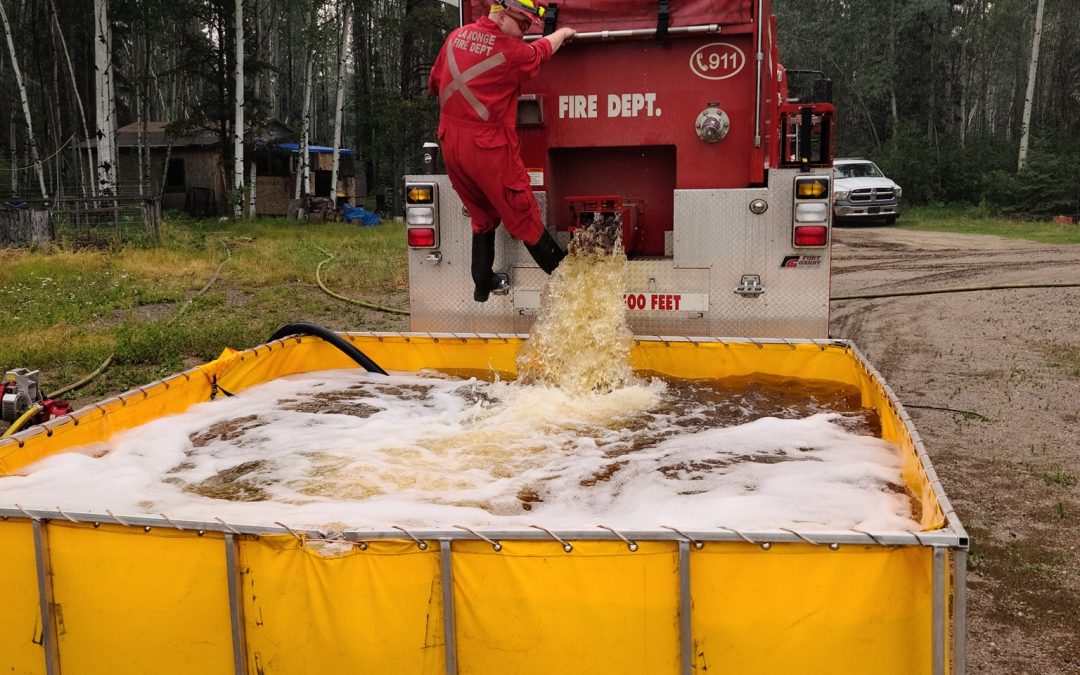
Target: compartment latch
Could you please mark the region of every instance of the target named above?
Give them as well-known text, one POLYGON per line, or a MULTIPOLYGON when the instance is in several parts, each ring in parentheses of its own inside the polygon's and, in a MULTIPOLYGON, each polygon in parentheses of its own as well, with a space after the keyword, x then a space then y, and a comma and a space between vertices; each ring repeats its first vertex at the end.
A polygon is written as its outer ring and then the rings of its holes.
POLYGON ((764 293, 765 289, 760 279, 760 275, 752 274, 746 274, 741 277, 739 285, 734 292, 745 297, 756 297, 764 293))

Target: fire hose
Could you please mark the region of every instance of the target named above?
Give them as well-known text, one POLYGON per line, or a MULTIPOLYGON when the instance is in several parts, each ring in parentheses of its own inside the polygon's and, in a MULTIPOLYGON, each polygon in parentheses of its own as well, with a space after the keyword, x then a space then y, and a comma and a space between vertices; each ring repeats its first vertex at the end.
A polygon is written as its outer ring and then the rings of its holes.
POLYGON ((903 291, 898 291, 885 293, 836 296, 830 297, 830 301, 835 301, 885 298, 924 295, 956 293, 993 290, 1052 288, 1061 288, 1080 287, 1080 282, 1053 282, 1051 283, 1025 284, 1009 284, 963 287, 957 287, 934 289, 903 291))
POLYGON ((321 289, 332 297, 367 308, 388 313, 404 315, 409 315, 410 311, 397 308, 383 306, 365 301, 349 298, 334 292, 327 287, 322 280, 321 273, 322 267, 335 257, 321 247, 315 246, 319 251, 328 257, 319 263, 316 269, 316 279, 321 289))
POLYGON ((296 335, 309 335, 316 336, 331 344, 362 366, 365 370, 379 374, 388 375, 383 369, 356 347, 333 331, 319 325, 308 323, 293 323, 281 327, 269 338, 270 342, 286 337, 296 335))
MULTIPOLYGON (((936 289, 901 291, 887 293, 861 294, 838 296, 832 296, 829 301, 876 299, 936 294, 942 294, 997 290, 1052 288, 1067 288, 1080 287, 1080 282, 1053 282, 1049 283, 1025 284, 1006 284, 964 287, 952 287, 936 289)), ((986 417, 978 413, 946 407, 926 405, 909 404, 905 407, 954 412, 977 417, 985 421, 986 417)))

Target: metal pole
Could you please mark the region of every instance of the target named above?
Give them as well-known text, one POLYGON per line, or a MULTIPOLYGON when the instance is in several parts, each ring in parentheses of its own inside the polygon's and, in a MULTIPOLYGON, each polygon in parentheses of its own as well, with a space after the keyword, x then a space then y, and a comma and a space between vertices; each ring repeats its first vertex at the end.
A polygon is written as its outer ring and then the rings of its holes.
POLYGON ((443 608, 446 675, 457 675, 458 670, 456 647, 456 632, 453 587, 451 539, 440 539, 440 560, 443 608))
POLYGON ((966 671, 966 584, 968 551, 964 549, 953 549, 955 570, 954 579, 954 625, 953 629, 954 649, 954 668, 956 674, 963 675, 966 671))
POLYGON ((45 655, 47 675, 59 675, 60 668, 55 617, 51 565, 47 534, 44 521, 37 519, 32 520, 39 598, 39 602, 42 624, 42 643, 45 655))
POLYGON ((937 675, 945 675, 946 611, 945 593, 946 561, 946 547, 933 546, 932 578, 932 674, 937 675))
POLYGON ((682 675, 691 675, 693 668, 693 647, 691 613, 690 570, 690 542, 681 539, 678 543, 679 549, 679 616, 680 638, 680 659, 682 675))
POLYGON ((231 533, 225 533, 226 560, 232 636, 234 671, 235 675, 246 675, 246 636, 242 597, 242 579, 240 566, 239 543, 237 536, 231 533))
MULTIPOLYGON (((656 36, 656 28, 649 29, 631 29, 594 31, 577 33, 571 41, 575 43, 585 41, 597 41, 640 38, 651 38, 656 36)), ((668 35, 716 34, 721 32, 721 26, 717 24, 704 24, 693 26, 671 27, 667 31, 668 35)), ((527 41, 533 41, 541 38, 541 35, 528 35, 523 38, 527 41)))
POLYGON ((762 44, 762 27, 764 23, 763 11, 764 0, 758 0, 757 23, 757 42, 755 58, 756 60, 756 94, 755 111, 754 134, 754 147, 758 149, 762 145, 761 122, 762 116, 761 112, 762 102, 762 63, 763 59, 762 44))

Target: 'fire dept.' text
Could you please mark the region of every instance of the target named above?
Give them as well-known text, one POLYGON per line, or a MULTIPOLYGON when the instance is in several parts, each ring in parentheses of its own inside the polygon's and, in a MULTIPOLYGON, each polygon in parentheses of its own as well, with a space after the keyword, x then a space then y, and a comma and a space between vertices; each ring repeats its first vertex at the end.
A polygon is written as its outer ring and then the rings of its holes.
MULTIPOLYGON (((610 118, 615 117, 661 117, 662 110, 655 106, 657 95, 653 92, 639 93, 607 94, 606 116, 610 118)), ((598 118, 598 95, 564 95, 559 97, 559 118, 598 118)))

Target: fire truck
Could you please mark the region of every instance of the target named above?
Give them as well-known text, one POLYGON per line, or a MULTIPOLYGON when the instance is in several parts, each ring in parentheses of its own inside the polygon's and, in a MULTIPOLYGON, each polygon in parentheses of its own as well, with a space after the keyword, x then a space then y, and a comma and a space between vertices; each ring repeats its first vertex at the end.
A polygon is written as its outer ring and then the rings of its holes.
MULTIPOLYGON (((776 22, 768 0, 694 0, 669 4, 668 0, 574 0, 552 4, 529 40, 567 25, 579 32, 520 92, 516 122, 523 160, 549 232, 565 247, 574 229, 600 215, 621 220, 621 244, 628 258, 625 300, 630 328, 637 334, 828 338, 833 117, 826 86, 812 87, 818 96, 789 97, 788 75, 778 58, 776 22)), ((411 328, 416 331, 528 333, 548 279, 521 244, 499 228, 494 271, 509 273, 510 291, 483 304, 472 301, 470 218, 446 176, 438 174, 437 146, 428 143, 426 158, 433 174, 406 176, 406 215, 409 249, 411 328)), ((462 0, 461 21, 469 23, 489 10, 488 0, 462 0)))
MULTIPOLYGON (((842 529, 711 526, 687 531, 679 522, 622 529, 584 519, 580 529, 551 529, 541 522, 519 527, 415 526, 368 520, 332 534, 286 522, 237 522, 171 513, 125 513, 94 505, 81 512, 58 505, 0 502, 0 626, 0 663, 15 672, 196 672, 537 673, 861 672, 946 675, 965 672, 966 570, 969 541, 906 411, 884 381, 851 343, 827 338, 831 223, 832 108, 824 95, 794 100, 777 57, 776 28, 767 0, 567 0, 550 4, 543 32, 565 24, 580 31, 521 93, 517 111, 522 154, 549 231, 564 244, 579 224, 618 221, 628 262, 625 302, 635 339, 630 359, 636 370, 670 377, 811 379, 851 388, 880 422, 880 438, 894 444, 918 531, 896 531, 858 524, 842 529)), ((510 273, 510 291, 480 304, 472 300, 470 221, 445 174, 406 177, 412 328, 410 333, 279 332, 265 345, 236 352, 0 439, 0 477, 14 475, 55 454, 102 447, 114 434, 283 376, 355 365, 344 346, 362 350, 368 370, 514 373, 523 338, 535 318, 548 280, 522 245, 500 230, 495 270, 510 273)), ((44 405, 33 372, 18 371, 3 391, 5 407, 44 405)), ((463 0, 463 22, 488 10, 481 0, 463 0)))

